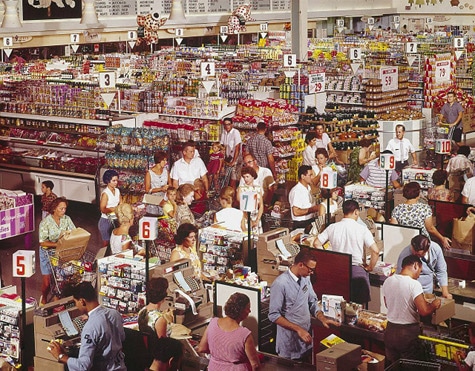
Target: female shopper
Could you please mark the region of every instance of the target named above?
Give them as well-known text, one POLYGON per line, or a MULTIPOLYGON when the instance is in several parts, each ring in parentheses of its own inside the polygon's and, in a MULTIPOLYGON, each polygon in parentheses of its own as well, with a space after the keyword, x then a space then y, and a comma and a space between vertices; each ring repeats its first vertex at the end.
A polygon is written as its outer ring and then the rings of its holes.
POLYGON ((50 214, 41 221, 39 227, 39 246, 40 267, 42 275, 42 281, 40 305, 46 304, 51 282, 52 269, 49 260, 49 256, 46 250, 48 249, 57 247, 57 242, 63 232, 72 230, 76 228, 69 216, 65 215, 68 203, 64 197, 60 197, 53 200, 50 205, 50 214))
POLYGON ((445 249, 450 249, 451 240, 447 237, 442 236, 433 224, 432 219, 432 211, 429 205, 418 202, 420 195, 420 184, 416 182, 411 182, 404 185, 403 191, 403 195, 407 200, 406 202, 395 207, 392 212, 392 216, 390 220, 391 224, 398 224, 422 229, 422 234, 429 238, 431 234, 439 241, 445 249))
POLYGON ((235 190, 231 187, 227 186, 222 189, 219 198, 220 204, 223 208, 214 215, 214 222, 219 224, 220 226, 230 230, 242 231, 246 231, 245 217, 243 211, 232 207, 232 205, 235 195, 235 190))
POLYGON ((154 159, 155 165, 146 172, 145 177, 145 192, 158 195, 164 197, 170 181, 169 173, 166 167, 167 165, 167 152, 159 151, 154 154, 154 159))
POLYGON ((205 331, 198 348, 198 352, 207 353, 211 354, 208 371, 238 371, 259 370, 260 364, 250 329, 240 326, 240 323, 248 317, 250 312, 250 300, 245 294, 239 293, 233 293, 224 305, 225 318, 213 318, 205 331))
POLYGON ((198 235, 198 229, 192 224, 188 223, 184 223, 179 226, 176 233, 175 238, 176 247, 173 250, 170 257, 170 261, 174 261, 185 258, 190 259, 194 269, 194 278, 201 278, 201 263, 196 250, 196 243, 198 235))
POLYGON ((348 181, 355 183, 360 183, 360 174, 363 169, 365 165, 376 158, 376 152, 371 152, 371 148, 372 144, 370 139, 362 139, 357 147, 353 149, 350 155, 350 162, 348 174, 348 181))
POLYGON ((339 199, 340 188, 337 187, 330 190, 326 189, 322 189, 321 191, 321 195, 324 199, 324 200, 319 206, 319 216, 323 216, 327 214, 327 201, 329 197, 330 199, 330 212, 331 216, 333 216, 342 202, 341 197, 339 199))
POLYGON ((134 219, 134 213, 133 209, 131 205, 126 203, 119 204, 116 209, 116 214, 119 222, 119 226, 113 230, 111 234, 110 241, 111 253, 114 254, 120 253, 122 251, 130 249, 132 246, 132 240, 129 234, 129 228, 133 225, 134 219))
MULTIPOLYGON (((263 214, 264 209, 263 198, 263 191, 261 186, 256 183, 257 175, 256 171, 253 168, 245 166, 241 171, 241 175, 244 181, 244 185, 240 185, 237 190, 237 201, 240 202, 242 192, 253 192, 257 193, 257 202, 255 202, 255 209, 250 213, 251 221, 251 225, 253 229, 256 233, 262 233, 262 227, 261 218, 263 214)), ((247 202, 254 202, 254 200, 250 200, 247 202)))
POLYGON ((316 165, 315 155, 316 145, 316 134, 313 132, 308 132, 305 137, 305 142, 307 145, 305 149, 302 154, 303 156, 303 165, 307 165, 311 166, 316 165))
POLYGON ((111 232, 113 228, 111 221, 111 219, 115 219, 115 209, 122 202, 120 191, 117 187, 118 185, 118 175, 117 171, 109 169, 104 172, 103 177, 103 181, 107 186, 102 192, 100 200, 100 205, 101 217, 99 220, 98 226, 102 239, 104 247, 108 245, 110 240, 111 232))
POLYGON ((183 184, 178 187, 176 199, 176 205, 175 219, 177 223, 177 227, 184 223, 190 223, 195 224, 195 219, 193 214, 189 206, 193 202, 194 196, 194 186, 190 184, 183 184))
POLYGON ((454 191, 447 189, 445 186, 446 180, 447 182, 448 175, 447 171, 443 170, 436 170, 432 176, 432 181, 435 187, 428 189, 428 199, 433 200, 452 202, 455 202, 455 195, 454 191))

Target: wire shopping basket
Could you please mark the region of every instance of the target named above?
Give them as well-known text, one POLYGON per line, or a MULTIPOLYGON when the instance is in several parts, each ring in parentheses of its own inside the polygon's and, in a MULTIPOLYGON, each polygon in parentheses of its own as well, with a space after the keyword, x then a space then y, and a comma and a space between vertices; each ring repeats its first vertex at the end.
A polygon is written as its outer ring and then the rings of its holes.
POLYGON ((465 350, 469 348, 469 345, 462 343, 459 341, 448 338, 438 338, 419 335, 419 339, 421 340, 427 359, 438 362, 440 364, 445 364, 453 366, 457 365, 455 359, 457 351, 461 350, 465 350))
POLYGON ((441 371, 441 365, 436 363, 421 361, 415 360, 411 360, 401 359, 384 369, 387 371, 441 371))

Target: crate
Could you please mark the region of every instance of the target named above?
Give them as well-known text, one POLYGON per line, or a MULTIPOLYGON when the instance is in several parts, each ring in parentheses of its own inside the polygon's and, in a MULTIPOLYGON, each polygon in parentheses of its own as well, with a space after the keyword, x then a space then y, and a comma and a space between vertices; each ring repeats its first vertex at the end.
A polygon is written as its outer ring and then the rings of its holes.
POLYGON ((452 339, 442 338, 438 338, 419 335, 419 339, 421 340, 427 359, 437 362, 441 364, 445 364, 453 366, 456 366, 456 360, 455 362, 456 353, 461 350, 465 350, 469 348, 469 345, 460 342, 452 341, 452 339))
POLYGON ((411 360, 400 359, 385 369, 385 371, 441 371, 441 365, 437 363, 427 362, 423 361, 411 360))

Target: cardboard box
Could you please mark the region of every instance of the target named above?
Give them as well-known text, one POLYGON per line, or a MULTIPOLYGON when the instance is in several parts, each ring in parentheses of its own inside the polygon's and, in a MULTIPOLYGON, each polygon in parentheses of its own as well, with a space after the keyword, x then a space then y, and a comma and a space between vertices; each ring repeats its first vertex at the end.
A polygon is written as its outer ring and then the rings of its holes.
POLYGON ((437 298, 441 300, 441 304, 440 308, 435 311, 432 315, 431 323, 436 325, 448 319, 452 318, 455 314, 455 299, 450 299, 439 297, 437 297, 433 294, 424 294, 424 298, 429 302, 437 298))
POLYGON ((321 352, 316 355, 317 371, 348 371, 358 366, 361 362, 361 346, 354 344, 345 342, 337 344, 332 347, 321 352))
POLYGON ((363 350, 362 353, 362 360, 364 360, 358 367, 358 371, 384 371, 385 367, 385 356, 380 354, 365 350, 363 350))
POLYGON ((45 359, 35 356, 34 359, 34 366, 35 370, 39 370, 58 371, 64 371, 65 369, 65 365, 61 363, 60 364, 57 360, 53 361, 45 359))
POLYGON ((85 251, 87 247, 91 234, 82 228, 77 228, 73 230, 65 232, 59 239, 57 242, 56 252, 56 256, 64 261, 77 260, 81 258, 85 251))

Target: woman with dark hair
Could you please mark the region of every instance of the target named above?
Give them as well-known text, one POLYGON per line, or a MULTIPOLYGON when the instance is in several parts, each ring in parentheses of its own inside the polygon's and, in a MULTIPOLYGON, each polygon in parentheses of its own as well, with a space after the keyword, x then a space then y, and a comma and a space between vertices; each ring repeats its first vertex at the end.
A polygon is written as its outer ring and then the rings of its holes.
POLYGON ((321 189, 321 196, 325 199, 319 206, 319 211, 318 215, 323 216, 327 214, 327 200, 330 199, 330 214, 333 216, 339 207, 341 208, 341 205, 343 201, 340 195, 340 187, 336 187, 332 189, 321 189))
POLYGON ((443 170, 436 170, 432 176, 432 181, 435 186, 428 190, 428 199, 433 200, 452 202, 455 202, 455 195, 454 191, 447 189, 445 186, 446 180, 447 182, 448 175, 447 171, 443 170))
POLYGON ((167 165, 167 160, 168 156, 166 152, 162 151, 159 151, 154 154, 154 166, 147 171, 145 175, 145 192, 158 195, 164 197, 170 182, 169 173, 166 167, 167 165))
POLYGON ((457 151, 457 155, 453 157, 448 161, 446 170, 448 173, 449 187, 455 194, 457 200, 463 189, 466 180, 472 177, 474 173, 473 164, 468 158, 471 152, 470 146, 460 146, 457 151))
POLYGON ((251 331, 245 327, 240 326, 240 323, 248 317, 250 312, 250 299, 245 294, 239 293, 233 293, 224 305, 225 318, 213 318, 210 323, 205 332, 198 347, 198 352, 209 353, 211 354, 208 371, 242 371, 255 370, 259 369, 260 364, 251 331))
POLYGON ((315 153, 316 147, 316 134, 313 132, 308 132, 305 137, 305 142, 307 145, 302 154, 303 158, 303 165, 307 165, 311 166, 316 165, 315 153))
POLYGON ((176 247, 173 250, 170 257, 170 261, 174 261, 185 258, 190 259, 194 269, 194 274, 195 278, 201 278, 201 263, 198 256, 196 249, 196 243, 198 235, 198 229, 192 224, 188 223, 184 223, 179 226, 176 233, 175 238, 176 247))
POLYGON ((190 208, 190 206, 194 199, 194 185, 185 183, 179 186, 177 191, 176 198, 176 206, 175 219, 177 223, 177 227, 184 223, 190 223, 195 224, 195 219, 193 214, 190 208))
POLYGON ((360 183, 360 174, 366 164, 373 160, 377 157, 375 152, 371 150, 372 143, 371 140, 364 138, 359 141, 359 146, 353 149, 350 155, 349 161, 350 161, 348 173, 348 181, 355 183, 360 183))
POLYGON ((403 191, 403 195, 406 199, 406 202, 395 207, 392 212, 392 216, 390 220, 391 224, 398 224, 422 229, 422 234, 429 238, 431 234, 440 242, 445 249, 450 249, 451 240, 448 238, 441 235, 432 222, 432 211, 429 205, 418 202, 420 195, 420 184, 416 182, 411 182, 404 185, 403 191))
POLYGON ((52 201, 50 205, 49 214, 40 222, 39 229, 39 249, 40 267, 42 275, 42 281, 40 305, 46 304, 48 299, 47 297, 50 289, 52 269, 49 260, 49 256, 46 250, 57 247, 57 242, 63 232, 72 230, 76 228, 70 217, 65 214, 67 209, 68 201, 63 197, 58 197, 52 201))
POLYGON ((100 232, 104 247, 108 245, 113 227, 109 217, 115 218, 115 209, 122 202, 120 191, 118 188, 118 174, 116 170, 109 169, 104 172, 103 177, 103 181, 106 186, 106 188, 101 192, 100 205, 101 216, 98 223, 98 228, 100 232))

